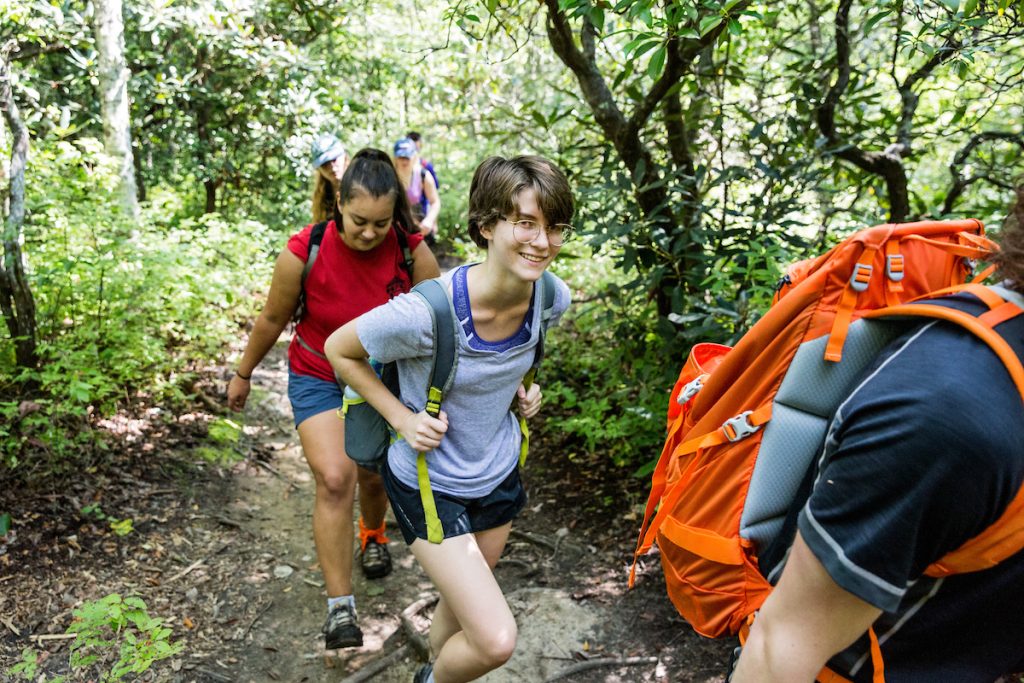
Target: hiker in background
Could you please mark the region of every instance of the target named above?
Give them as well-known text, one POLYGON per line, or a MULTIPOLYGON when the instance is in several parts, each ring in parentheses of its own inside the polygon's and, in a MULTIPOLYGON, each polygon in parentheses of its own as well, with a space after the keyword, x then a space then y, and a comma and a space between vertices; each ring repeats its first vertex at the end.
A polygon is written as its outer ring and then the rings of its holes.
POLYGON ((318 135, 312 146, 312 165, 315 173, 312 203, 312 222, 317 223, 326 221, 332 216, 336 202, 336 188, 348 164, 348 156, 340 140, 331 133, 318 135))
MULTIPOLYGON (((921 324, 891 342, 838 412, 830 428, 818 482, 798 518, 796 538, 777 585, 757 615, 732 677, 733 683, 813 681, 824 665, 855 682, 873 680, 872 638, 877 638, 886 681, 987 682, 1024 669, 1024 550, 988 569, 938 579, 922 574, 925 568, 988 527, 1005 512, 1024 479, 1024 405, 1004 363, 977 337, 943 321, 921 324)), ((1011 301, 1024 306, 1024 193, 1022 187, 1003 232, 1000 266, 1011 301)), ((1024 358, 1024 315, 1003 323, 1002 337, 1024 358)))
MULTIPOLYGON (((423 140, 421 134, 416 131, 409 131, 406 136, 414 142, 416 146, 420 164, 425 171, 432 177, 434 181, 435 189, 439 192, 440 186, 436 170, 431 160, 424 157, 423 152, 423 140)), ((426 215, 429 207, 429 203, 425 195, 421 197, 420 205, 423 215, 426 215)))
POLYGON ((431 245, 436 242, 437 222, 441 207, 439 196, 433 176, 422 167, 415 142, 408 137, 397 140, 394 146, 394 162, 407 197, 414 214, 414 218, 419 231, 431 245))
MULTIPOLYGON (((487 253, 484 262, 456 268, 441 277, 460 324, 455 378, 436 419, 425 411, 426 389, 433 359, 432 317, 426 303, 416 295, 400 296, 333 333, 324 347, 336 371, 390 423, 402 437, 392 444, 381 474, 406 544, 442 595, 433 615, 429 641, 436 659, 419 670, 414 680, 419 683, 470 681, 503 665, 513 653, 517 636, 516 623, 493 573, 515 518, 527 500, 518 469, 522 434, 510 406, 514 405, 525 418, 535 415, 542 399, 536 383, 527 390, 521 380, 534 361, 542 327, 539 280, 572 233, 573 198, 565 175, 549 161, 532 155, 513 158, 490 157, 475 170, 469 197, 469 237, 487 253), (366 360, 370 356, 381 362, 397 361, 402 398, 392 396, 366 360), (417 468, 418 452, 427 452, 429 489, 421 485, 417 468), (436 509, 436 515, 424 510, 424 498, 436 509)), ((555 290, 550 320, 556 321, 569 305, 569 289, 560 279, 549 278, 555 290)))
POLYGON ((379 475, 357 467, 344 451, 344 424, 337 412, 342 405, 342 391, 323 353, 323 342, 331 331, 420 282, 439 275, 437 263, 420 235, 404 233, 411 222, 408 205, 389 156, 381 150, 365 149, 357 153, 341 179, 332 220, 326 224, 312 268, 305 272, 317 226, 309 225, 291 237, 276 263, 267 302, 257 319, 236 372, 228 387, 228 407, 241 411, 248 396, 253 372, 301 306, 302 313, 288 350, 289 368, 288 393, 305 458, 315 478, 313 527, 316 549, 327 592, 328 614, 324 629, 327 650, 362 645, 362 633, 357 624, 351 577, 354 551, 353 508, 357 481, 360 495, 360 565, 367 578, 381 578, 391 571, 384 519, 387 502, 379 475))

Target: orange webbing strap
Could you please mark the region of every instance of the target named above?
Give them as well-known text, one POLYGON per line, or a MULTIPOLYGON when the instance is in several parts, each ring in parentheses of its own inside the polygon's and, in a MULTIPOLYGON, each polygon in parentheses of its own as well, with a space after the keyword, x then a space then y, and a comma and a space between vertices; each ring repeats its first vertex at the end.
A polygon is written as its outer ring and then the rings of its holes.
POLYGON ((977 298, 991 310, 1004 304, 1005 300, 996 292, 992 289, 979 283, 973 282, 970 283, 951 286, 930 292, 918 298, 921 299, 929 299, 956 293, 965 292, 971 294, 977 298))
POLYGON ((1007 301, 993 308, 987 312, 977 317, 987 327, 993 328, 1000 324, 1013 318, 1022 313, 1021 308, 1014 303, 1007 301))
POLYGON ((951 254, 973 259, 982 259, 993 254, 992 249, 984 246, 970 246, 960 243, 954 243, 931 239, 918 235, 911 234, 903 236, 903 239, 922 242, 951 254))
MULTIPOLYGON (((726 421, 725 425, 715 431, 687 441, 672 450, 670 457, 674 458, 689 454, 708 447, 738 440, 757 431, 771 419, 771 404, 767 404, 755 410, 746 412, 726 421), (741 425, 737 430, 736 424, 741 425)), ((635 559, 652 547, 655 538, 675 504, 684 492, 693 472, 697 467, 699 459, 695 457, 690 459, 685 469, 664 495, 660 497, 657 512, 647 529, 642 528, 640 541, 635 552, 635 559)), ((630 574, 629 587, 634 584, 636 564, 634 559, 630 574)), ((656 500, 653 494, 648 503, 648 514, 653 510, 653 504, 656 500)), ((667 461, 663 453, 662 458, 667 461)))
POLYGON ((901 303, 898 293, 903 292, 902 280, 905 272, 905 258, 900 252, 900 241, 894 237, 886 242, 886 285, 885 294, 887 305, 896 305, 901 303))
POLYGON ((676 457, 696 452, 702 449, 732 441, 736 441, 756 431, 771 419, 772 405, 768 403, 752 411, 748 411, 728 420, 718 429, 710 433, 687 440, 673 451, 672 456, 676 457))
POLYGON ((884 683, 884 664, 878 639, 873 627, 868 630, 870 645, 871 658, 873 669, 873 683, 884 683))
MULTIPOLYGON (((646 553, 652 546, 656 535, 679 499, 686 490, 698 462, 698 458, 692 458, 685 469, 658 502, 657 512, 648 527, 642 530, 639 546, 636 551, 636 556, 646 553)), ((632 586, 635 579, 635 561, 631 572, 629 585, 632 586)))
MULTIPOLYGON (((904 304, 868 312, 863 317, 870 318, 897 316, 922 317, 940 319, 960 325, 985 342, 1004 363, 1024 401, 1024 367, 1015 352, 1003 338, 980 319, 965 312, 935 304, 904 304)), ((1017 314, 1024 312, 1013 303, 1004 304, 1015 308, 1017 314)), ((1003 309, 1002 305, 989 313, 1003 309)), ((1008 310, 1000 314, 1005 315, 1008 310)), ((1002 318, 1005 320, 1012 316, 1002 318)))
POLYGON ((967 231, 962 231, 958 233, 958 239, 962 242, 966 242, 985 249, 993 253, 999 252, 1000 248, 998 243, 981 234, 977 234, 967 231))
MULTIPOLYGON (((647 526, 657 507, 666 486, 668 464, 671 459, 672 438, 666 440, 653 473, 651 490, 645 507, 645 511, 636 548, 634 554, 634 559, 630 571, 628 585, 631 589, 635 582, 635 575, 638 558, 651 547, 642 548, 647 534, 647 526)), ((678 422, 683 423, 683 417, 679 416, 678 422)))
POLYGON ((360 515, 359 522, 359 534, 361 551, 365 551, 368 541, 372 538, 376 540, 379 544, 383 545, 389 542, 389 538, 385 535, 386 527, 386 523, 382 523, 380 527, 375 529, 368 529, 364 524, 363 518, 360 515))
POLYGON ((994 273, 998 267, 994 264, 991 264, 985 268, 972 278, 971 283, 981 283, 994 273))
POLYGON ((878 249, 878 245, 865 245, 864 249, 857 261, 850 279, 845 287, 833 321, 824 356, 825 361, 837 362, 841 361, 843 348, 856 304, 860 292, 867 290, 871 278, 874 258, 878 249))
MULTIPOLYGON (((884 683, 884 665, 878 640, 872 626, 868 631, 873 672, 873 683, 884 683)), ((851 679, 845 677, 826 666, 815 676, 815 683, 852 683, 851 679)), ((745 644, 749 637, 749 633, 757 613, 755 612, 747 616, 746 620, 740 627, 738 634, 741 647, 745 644)))

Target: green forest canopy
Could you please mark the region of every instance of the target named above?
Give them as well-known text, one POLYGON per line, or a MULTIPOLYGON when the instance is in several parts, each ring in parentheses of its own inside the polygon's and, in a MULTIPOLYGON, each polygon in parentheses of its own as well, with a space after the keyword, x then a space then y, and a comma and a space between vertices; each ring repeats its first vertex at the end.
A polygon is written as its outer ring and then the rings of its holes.
POLYGON ((309 142, 318 131, 335 131, 352 151, 366 144, 386 148, 409 129, 420 130, 441 177, 443 248, 461 255, 473 251, 461 231, 471 170, 487 155, 531 152, 549 156, 567 170, 578 193, 580 240, 567 249, 558 271, 584 291, 571 332, 562 335, 549 395, 573 414, 562 426, 587 437, 581 448, 622 438, 612 457, 642 462, 625 442, 634 426, 608 424, 628 406, 638 422, 663 409, 665 381, 679 368, 679 349, 699 339, 733 339, 762 310, 783 264, 864 225, 969 215, 997 227, 1024 172, 1024 2, 978 0, 797 2, 601 0, 327 2, 264 0, 126 1, 0 0, 0 185, 4 194, 4 257, 0 293, 6 336, 0 338, 0 458, 10 468, 42 445, 53 457, 74 453, 84 436, 77 426, 131 403, 194 397, 260 302, 272 260, 287 235, 309 220, 309 142), (139 214, 118 200, 123 161, 104 134, 114 117, 103 95, 109 83, 110 15, 122 18, 133 187, 139 214), (613 352, 588 352, 600 338, 617 340, 613 352))

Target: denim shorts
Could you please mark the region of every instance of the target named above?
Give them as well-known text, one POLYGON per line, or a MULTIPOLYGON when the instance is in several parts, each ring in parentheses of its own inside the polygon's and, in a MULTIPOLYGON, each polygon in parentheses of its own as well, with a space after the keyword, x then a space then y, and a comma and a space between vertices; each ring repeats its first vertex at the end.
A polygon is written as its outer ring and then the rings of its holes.
MULTIPOLYGON (((518 465, 492 492, 481 498, 471 499, 455 497, 435 491, 434 496, 437 513, 442 525, 444 539, 499 527, 513 520, 527 503, 527 495, 521 481, 518 465)), ((406 544, 411 545, 417 538, 427 540, 425 517, 419 489, 407 486, 396 478, 385 460, 381 473, 387 494, 406 544)))
POLYGON ((294 421, 296 428, 305 420, 322 412, 334 410, 342 407, 342 387, 335 382, 329 382, 322 379, 306 375, 300 375, 289 370, 288 395, 292 408, 294 421))

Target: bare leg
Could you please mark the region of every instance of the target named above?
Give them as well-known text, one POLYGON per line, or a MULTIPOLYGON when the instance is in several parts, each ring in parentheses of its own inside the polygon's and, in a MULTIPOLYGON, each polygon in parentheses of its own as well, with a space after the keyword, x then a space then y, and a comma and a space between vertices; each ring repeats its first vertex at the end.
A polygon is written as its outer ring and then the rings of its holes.
POLYGON ((464 535, 446 539, 440 544, 433 544, 418 538, 411 546, 412 552, 440 592, 442 601, 434 618, 438 631, 436 636, 432 625, 431 642, 441 644, 433 667, 436 683, 459 683, 472 680, 503 665, 512 656, 518 632, 514 619, 491 570, 504 548, 511 524, 472 535, 464 535))
MULTIPOLYGON (((453 635, 461 630, 458 620, 449 608, 446 601, 442 595, 434 611, 429 634, 431 649, 435 655, 440 652, 445 642, 453 635)), ((502 553, 507 541, 512 523, 475 535, 480 550, 483 554, 489 568, 493 571, 502 553)))
POLYGON ((303 421, 298 429, 305 457, 314 476, 316 485, 313 515, 313 530, 318 560, 322 571, 328 596, 333 597, 352 594, 351 580, 354 536, 353 525, 353 509, 358 467, 344 453, 344 424, 331 409, 303 421))
POLYGON ((357 468, 358 472, 360 511, 365 526, 369 529, 376 529, 381 527, 384 523, 388 503, 381 475, 362 468, 357 468))

